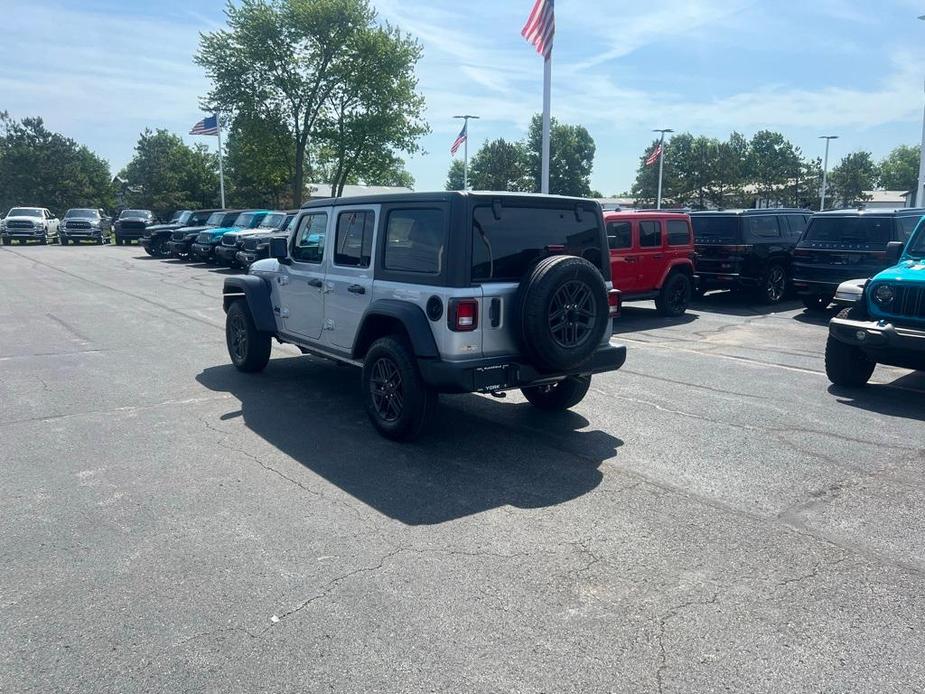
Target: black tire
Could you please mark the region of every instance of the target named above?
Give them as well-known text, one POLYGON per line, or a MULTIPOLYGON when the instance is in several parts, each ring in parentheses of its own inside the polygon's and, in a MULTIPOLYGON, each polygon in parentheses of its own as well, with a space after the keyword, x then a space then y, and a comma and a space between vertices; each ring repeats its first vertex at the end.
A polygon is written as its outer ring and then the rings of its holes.
POLYGON ((758 288, 759 297, 764 304, 771 305, 778 304, 786 297, 789 280, 787 274, 786 267, 780 263, 771 263, 762 275, 761 283, 758 288))
POLYGON ((10 246, 12 242, 11 238, 5 237, 3 238, 2 239, 2 245, 6 246, 10 246))
POLYGON ((170 254, 167 248, 165 239, 159 237, 157 238, 152 238, 146 250, 151 255, 158 258, 167 258, 170 254))
POLYGON ((434 417, 438 403, 438 393, 425 384, 413 359, 412 352, 403 341, 394 337, 384 337, 373 343, 366 355, 362 375, 363 398, 366 411, 373 425, 383 437, 397 441, 413 441, 425 432, 434 417))
POLYGON ((605 283, 598 269, 585 259, 572 256, 550 256, 539 261, 521 282, 516 304, 518 311, 518 330, 522 351, 539 370, 544 371, 574 370, 589 360, 600 344, 611 324, 605 283))
POLYGON ((665 281, 655 302, 659 314, 666 317, 678 317, 685 313, 689 305, 693 290, 690 277, 685 272, 674 272, 665 281))
POLYGON ((804 306, 808 311, 815 312, 824 312, 832 302, 833 297, 828 295, 824 296, 820 295, 803 295, 801 299, 804 306))
POLYGON ((550 385, 522 388, 521 391, 527 400, 534 406, 540 409, 550 411, 563 411, 573 407, 583 400, 589 389, 591 382, 591 375, 582 375, 580 376, 571 376, 550 385))
POLYGON ((67 246, 69 242, 67 238, 62 236, 63 237, 59 237, 59 242, 61 246, 67 246))
MULTIPOLYGON (((846 387, 861 387, 867 384, 876 366, 876 362, 856 346, 839 341, 830 334, 827 340, 825 352, 825 367, 828 378, 834 385, 846 387)), ((836 317, 849 320, 868 320, 867 312, 861 307, 851 307, 841 311, 836 317)))
POLYGON ((243 301, 239 300, 230 304, 226 317, 226 343, 232 363, 240 371, 250 373, 262 371, 269 361, 272 346, 271 335, 257 330, 249 310, 243 301))
POLYGON ((41 239, 40 238, 39 244, 42 245, 48 245, 48 237, 46 236, 41 239))

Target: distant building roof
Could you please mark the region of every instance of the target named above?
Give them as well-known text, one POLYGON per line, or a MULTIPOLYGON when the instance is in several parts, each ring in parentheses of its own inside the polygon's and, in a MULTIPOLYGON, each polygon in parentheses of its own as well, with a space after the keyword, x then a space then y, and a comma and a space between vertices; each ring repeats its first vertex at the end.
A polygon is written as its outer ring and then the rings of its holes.
POLYGON ((866 202, 871 202, 879 204, 893 204, 899 207, 903 207, 906 202, 906 197, 910 191, 884 190, 863 191, 866 198, 866 202))
MULTIPOLYGON (((343 190, 342 197, 354 197, 372 195, 406 192, 413 192, 411 188, 400 186, 377 186, 355 185, 345 185, 343 190)), ((306 187, 309 199, 328 198, 333 197, 332 192, 332 186, 329 184, 308 184, 306 187)))

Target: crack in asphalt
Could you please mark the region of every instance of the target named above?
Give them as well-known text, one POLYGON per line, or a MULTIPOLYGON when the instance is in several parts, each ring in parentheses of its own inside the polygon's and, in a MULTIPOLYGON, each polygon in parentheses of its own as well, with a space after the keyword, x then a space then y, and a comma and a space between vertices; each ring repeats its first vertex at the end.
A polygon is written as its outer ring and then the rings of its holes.
POLYGON ((714 593, 709 600, 696 600, 688 601, 671 608, 658 618, 658 632, 657 636, 660 656, 659 664, 655 674, 656 683, 659 694, 663 694, 664 690, 664 677, 665 673, 668 669, 668 656, 665 641, 668 621, 679 615, 679 613, 691 608, 715 604, 717 601, 719 593, 714 593))

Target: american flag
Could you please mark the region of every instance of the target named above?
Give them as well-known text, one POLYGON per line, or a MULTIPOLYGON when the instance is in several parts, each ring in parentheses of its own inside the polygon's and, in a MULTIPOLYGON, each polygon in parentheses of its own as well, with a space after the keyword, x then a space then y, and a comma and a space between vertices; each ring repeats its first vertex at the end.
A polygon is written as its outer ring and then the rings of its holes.
POLYGON ((661 144, 658 144, 649 155, 645 161, 646 166, 652 165, 656 163, 662 155, 663 149, 661 144))
POLYGON ((462 129, 456 139, 453 143, 451 147, 451 155, 455 155, 464 142, 466 142, 467 138, 467 123, 465 123, 462 129))
POLYGON ((217 115, 212 115, 201 120, 195 124, 190 132, 191 135, 218 135, 218 124, 217 115))
POLYGON ((549 59, 551 54, 555 29, 554 0, 537 0, 522 31, 522 36, 535 47, 538 53, 549 59))

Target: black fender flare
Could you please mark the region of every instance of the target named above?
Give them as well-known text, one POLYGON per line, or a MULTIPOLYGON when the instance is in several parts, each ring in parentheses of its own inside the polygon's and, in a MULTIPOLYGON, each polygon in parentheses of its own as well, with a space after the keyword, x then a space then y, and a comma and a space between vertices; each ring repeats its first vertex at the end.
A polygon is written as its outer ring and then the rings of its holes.
POLYGON ((270 286, 263 278, 252 275, 241 275, 225 278, 223 289, 223 308, 226 312, 233 301, 243 296, 246 301, 257 330, 263 332, 275 334, 277 329, 272 303, 270 286))
POLYGON ((416 358, 439 358, 439 353, 429 321, 423 310, 417 305, 411 302, 393 299, 380 299, 371 303, 365 312, 360 322, 360 327, 355 338, 352 352, 353 358, 362 358, 372 341, 369 334, 377 319, 385 318, 399 321, 407 333, 416 358))

